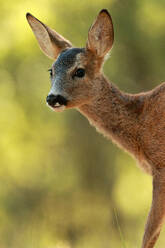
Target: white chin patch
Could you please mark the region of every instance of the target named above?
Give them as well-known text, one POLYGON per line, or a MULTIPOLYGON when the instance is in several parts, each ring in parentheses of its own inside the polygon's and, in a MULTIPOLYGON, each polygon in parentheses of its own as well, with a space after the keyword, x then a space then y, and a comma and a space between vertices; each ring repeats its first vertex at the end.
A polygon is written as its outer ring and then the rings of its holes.
POLYGON ((54 106, 54 107, 49 106, 53 111, 57 112, 61 112, 65 110, 66 106, 62 105, 58 106, 54 106))
POLYGON ((53 110, 53 111, 57 112, 61 112, 65 110, 66 106, 65 105, 61 105, 57 102, 54 106, 50 106, 47 102, 47 106, 53 110))

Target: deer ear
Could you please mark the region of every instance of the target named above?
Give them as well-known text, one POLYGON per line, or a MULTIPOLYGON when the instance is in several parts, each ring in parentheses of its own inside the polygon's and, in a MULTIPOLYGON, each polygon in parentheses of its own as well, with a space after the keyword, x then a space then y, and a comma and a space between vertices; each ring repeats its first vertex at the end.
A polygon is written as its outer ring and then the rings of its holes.
POLYGON ((103 9, 104 10, 101 10, 96 19, 92 25, 88 33, 88 37, 87 44, 86 48, 94 53, 99 57, 103 57, 108 53, 111 48, 113 44, 114 38, 114 33, 112 20, 110 15, 107 10, 103 9))
POLYGON ((60 35, 55 31, 48 27, 33 16, 29 13, 27 13, 26 16, 27 19, 29 24, 30 25, 35 36, 38 42, 41 49, 44 53, 46 55, 52 59, 56 59, 61 51, 67 48, 73 47, 72 46, 72 44, 67 40, 60 35))

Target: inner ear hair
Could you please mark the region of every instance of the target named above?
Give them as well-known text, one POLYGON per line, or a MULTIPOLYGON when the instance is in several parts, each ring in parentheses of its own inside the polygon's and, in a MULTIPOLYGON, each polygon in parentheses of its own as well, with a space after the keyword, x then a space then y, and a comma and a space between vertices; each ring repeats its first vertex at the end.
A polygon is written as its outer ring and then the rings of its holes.
POLYGON ((108 11, 104 9, 102 10, 101 10, 96 19, 92 25, 88 33, 87 48, 88 49, 94 52, 97 56, 102 57, 103 57, 109 52, 112 47, 114 39, 114 33, 112 19, 108 11))
POLYGON ((26 17, 31 28, 38 42, 41 49, 44 53, 44 54, 53 59, 56 59, 61 51, 68 48, 72 47, 72 44, 67 40, 59 34, 54 30, 50 28, 29 13, 28 14, 27 12, 26 17))

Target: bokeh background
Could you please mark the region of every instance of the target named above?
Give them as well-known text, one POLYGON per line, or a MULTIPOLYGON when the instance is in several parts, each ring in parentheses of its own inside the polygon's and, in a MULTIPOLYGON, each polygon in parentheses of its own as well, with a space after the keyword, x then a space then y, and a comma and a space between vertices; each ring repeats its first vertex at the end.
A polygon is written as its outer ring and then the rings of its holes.
MULTIPOLYGON (((69 0, 0 0, 0 126, 1 130, 0 141, 0 248, 7 248, 135 248, 140 246, 145 223, 151 201, 152 185, 151 178, 140 170, 133 159, 95 131, 84 117, 75 110, 69 110, 62 113, 55 113, 46 107, 45 100, 50 87, 48 70, 52 62, 41 52, 25 17, 26 12, 30 12, 70 40, 75 46, 83 47, 86 41, 88 29, 100 9, 107 8, 112 15, 115 32, 115 43, 110 56, 104 67, 105 74, 122 90, 133 93, 149 90, 165 80, 165 0, 121 1, 117 0, 69 0)), ((165 232, 162 232, 156 247, 165 247, 165 232)))

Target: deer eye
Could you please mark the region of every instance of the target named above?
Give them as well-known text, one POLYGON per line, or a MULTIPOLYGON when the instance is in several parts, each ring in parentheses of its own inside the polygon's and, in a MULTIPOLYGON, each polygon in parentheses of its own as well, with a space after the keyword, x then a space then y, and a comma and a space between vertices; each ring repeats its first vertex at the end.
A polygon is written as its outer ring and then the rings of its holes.
POLYGON ((74 76, 79 77, 81 78, 85 76, 85 69, 81 68, 78 68, 74 74, 74 76))
POLYGON ((52 69, 47 70, 50 72, 50 73, 51 78, 53 74, 52 69))

